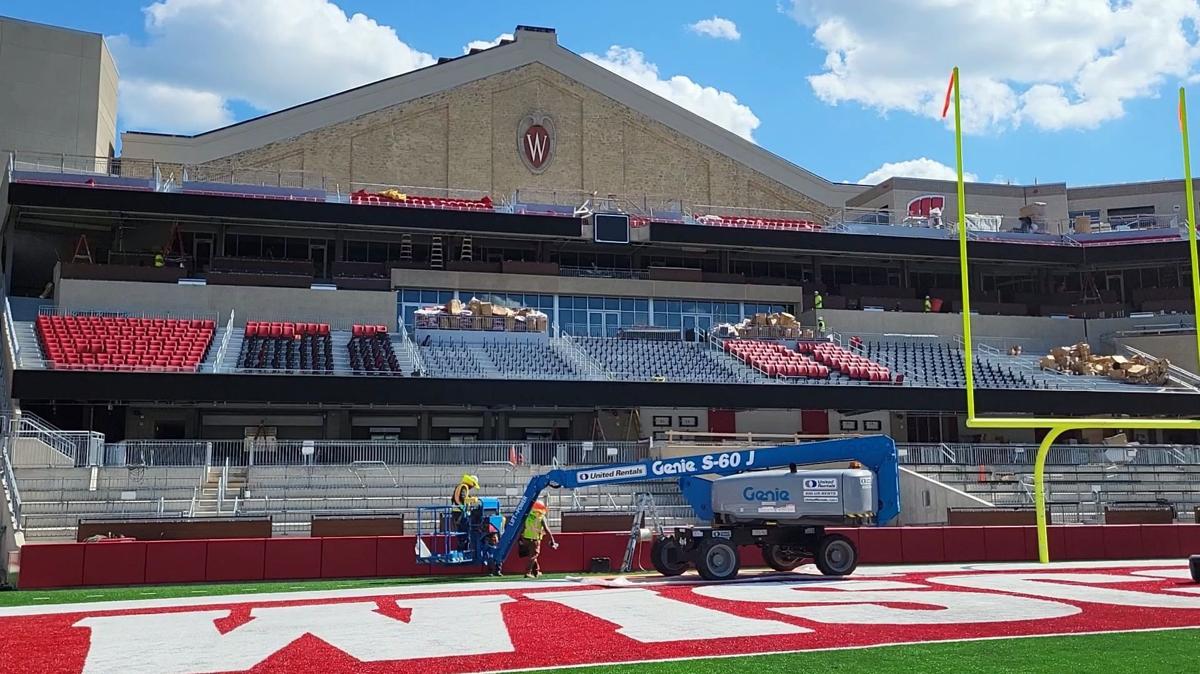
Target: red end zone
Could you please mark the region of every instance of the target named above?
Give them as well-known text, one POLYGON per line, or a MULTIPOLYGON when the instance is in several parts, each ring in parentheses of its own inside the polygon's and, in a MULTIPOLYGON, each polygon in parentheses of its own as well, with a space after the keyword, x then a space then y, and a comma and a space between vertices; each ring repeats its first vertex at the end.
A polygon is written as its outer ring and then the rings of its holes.
POLYGON ((309 593, 0 609, 0 672, 467 672, 745 654, 947 640, 1200 626, 1200 590, 1180 564, 1120 565, 983 566, 866 569, 843 581, 800 574, 778 574, 737 583, 661 582, 651 579, 607 583, 585 582, 449 584, 309 593))

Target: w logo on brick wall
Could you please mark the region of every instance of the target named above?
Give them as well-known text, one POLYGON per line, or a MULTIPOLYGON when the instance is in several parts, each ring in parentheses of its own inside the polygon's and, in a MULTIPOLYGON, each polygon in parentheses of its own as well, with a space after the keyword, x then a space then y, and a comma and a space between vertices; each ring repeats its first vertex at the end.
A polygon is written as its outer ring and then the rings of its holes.
POLYGON ((545 172, 553 158, 556 144, 555 131, 552 119, 547 115, 536 113, 525 116, 519 126, 517 140, 519 153, 527 168, 535 174, 545 172))

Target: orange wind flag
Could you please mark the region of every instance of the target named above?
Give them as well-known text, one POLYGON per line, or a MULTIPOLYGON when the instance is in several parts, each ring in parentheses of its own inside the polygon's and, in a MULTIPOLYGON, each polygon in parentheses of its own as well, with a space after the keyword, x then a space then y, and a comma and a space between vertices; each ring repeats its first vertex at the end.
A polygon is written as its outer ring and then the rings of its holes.
POLYGON ((955 83, 955 74, 952 70, 945 96, 945 98, 942 113, 942 118, 946 117, 951 101, 951 97, 955 83))

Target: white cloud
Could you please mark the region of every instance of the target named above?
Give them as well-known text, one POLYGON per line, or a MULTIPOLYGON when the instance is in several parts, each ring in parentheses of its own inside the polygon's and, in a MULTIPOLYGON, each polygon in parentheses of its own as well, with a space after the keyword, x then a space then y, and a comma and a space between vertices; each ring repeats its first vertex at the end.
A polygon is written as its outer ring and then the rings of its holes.
POLYGON ((752 132, 760 125, 760 120, 747 105, 741 104, 733 94, 708 86, 703 86, 682 75, 674 75, 667 79, 662 79, 655 64, 646 61, 644 55, 635 49, 614 45, 609 48, 603 56, 584 52, 583 57, 648 90, 753 142, 752 132))
MULTIPOLYGON (((956 168, 925 157, 915 159, 885 163, 861 178, 856 182, 866 185, 875 185, 893 177, 906 177, 945 180, 957 180, 956 168)), ((978 182, 978 175, 968 172, 964 172, 964 179, 969 182, 978 182)))
POLYGON ((741 35, 736 25, 733 21, 717 16, 711 18, 700 20, 688 26, 689 29, 698 34, 719 39, 733 40, 735 41, 740 39, 741 35))
POLYGON ((826 52, 823 72, 807 78, 816 96, 828 103, 855 102, 884 112, 899 111, 939 119, 949 73, 953 65, 961 66, 964 126, 969 131, 995 131, 1027 123, 1046 130, 1093 128, 1124 115, 1126 101, 1156 95, 1164 83, 1188 78, 1200 57, 1197 37, 1200 21, 1200 4, 1195 0, 1011 0, 1007 2, 981 2, 977 0, 874 0, 868 3, 839 0, 793 0, 789 12, 802 24, 811 28, 817 45, 826 52))
POLYGON ((463 55, 467 54, 474 49, 481 50, 491 48, 497 46, 503 41, 512 41, 515 36, 511 33, 502 33, 492 40, 473 40, 463 47, 463 55))
POLYGON ((128 127, 146 131, 192 134, 227 125, 235 120, 224 99, 217 94, 163 83, 136 79, 122 79, 119 84, 120 109, 123 121, 128 127))
POLYGON ((107 38, 124 78, 137 83, 122 87, 121 115, 124 126, 152 128, 174 132, 202 130, 209 120, 227 124, 229 101, 239 101, 266 113, 435 63, 433 57, 402 42, 394 30, 360 13, 349 16, 329 0, 161 0, 144 8, 147 39, 137 44, 124 34, 107 38), (181 105, 151 106, 171 89, 189 92, 190 100, 203 106, 206 112, 180 113, 181 105), (215 110, 226 110, 224 117, 215 114, 215 110))

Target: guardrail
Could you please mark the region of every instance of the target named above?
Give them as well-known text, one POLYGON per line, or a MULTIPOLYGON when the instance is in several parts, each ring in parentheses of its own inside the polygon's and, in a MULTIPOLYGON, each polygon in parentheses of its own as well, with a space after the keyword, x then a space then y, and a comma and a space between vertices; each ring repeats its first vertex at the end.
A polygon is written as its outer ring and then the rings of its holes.
POLYGON ((4 328, 6 335, 6 346, 11 364, 13 369, 20 367, 21 361, 21 355, 20 346, 16 338, 15 329, 15 325, 12 319, 12 312, 11 305, 7 296, 5 296, 3 312, 4 314, 4 328))
POLYGON ((585 465, 636 461, 649 457, 650 441, 482 441, 476 442, 337 440, 278 440, 266 438, 241 440, 129 440, 104 446, 104 466, 190 466, 221 465, 227 458, 232 466, 348 465, 364 462, 381 462, 390 465, 477 465, 506 463, 515 457, 518 463, 536 465, 585 465))
MULTIPOLYGON (((1200 465, 1200 446, 1184 445, 1058 445, 1051 448, 1047 458, 1047 465, 1200 465)), ((902 464, 989 466, 1002 465, 1033 466, 1038 449, 1037 444, 980 445, 949 443, 912 444, 901 443, 896 446, 902 450, 900 460, 902 464)))
MULTIPOLYGON (((9 500, 9 509, 13 522, 14 531, 20 532, 23 526, 22 511, 22 503, 19 489, 9 456, 9 437, 0 438, 0 477, 3 481, 4 490, 9 500)), ((0 522, 0 526, 6 526, 5 522, 0 522)), ((4 498, 4 494, 0 494, 0 498, 4 498)))

